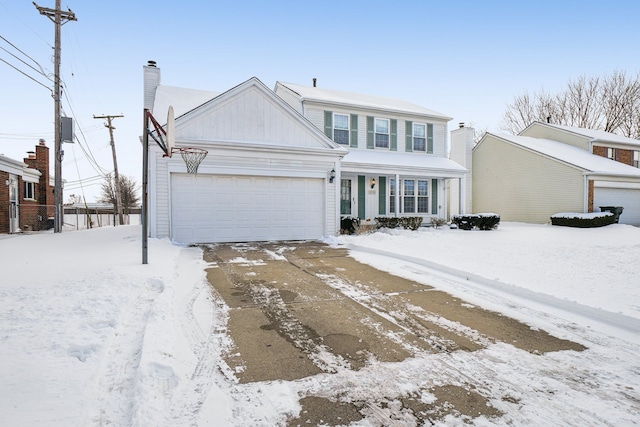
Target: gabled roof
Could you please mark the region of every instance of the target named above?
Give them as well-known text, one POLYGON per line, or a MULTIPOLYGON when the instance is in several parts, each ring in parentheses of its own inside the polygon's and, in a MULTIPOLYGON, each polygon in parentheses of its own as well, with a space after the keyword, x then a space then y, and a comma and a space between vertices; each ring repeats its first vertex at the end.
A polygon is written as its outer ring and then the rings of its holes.
POLYGON ((565 163, 572 165, 589 173, 601 175, 619 175, 640 178, 640 169, 597 155, 592 154, 580 148, 557 141, 546 139, 530 137, 487 133, 476 147, 476 149, 485 141, 488 136, 492 136, 507 142, 565 163))
POLYGON ((201 90, 176 87, 172 86, 160 85, 156 88, 155 100, 152 113, 156 119, 163 124, 166 122, 166 117, 169 105, 172 105, 174 109, 174 116, 178 117, 220 95, 220 92, 216 92, 201 90))
POLYGON ((356 107, 360 108, 393 112, 430 117, 448 121, 453 119, 439 112, 414 104, 405 101, 374 96, 338 91, 283 82, 277 82, 276 87, 280 85, 289 89, 298 95, 301 102, 309 101, 314 102, 340 105, 348 107, 356 107))
MULTIPOLYGON (((178 146, 186 140, 194 143, 192 132, 202 132, 202 127, 198 123, 203 123, 210 133, 205 140, 210 144, 214 140, 218 143, 243 141, 245 147, 253 146, 273 149, 277 146, 322 152, 331 151, 331 155, 344 155, 348 150, 333 141, 264 84, 257 77, 253 77, 222 93, 216 94, 212 92, 175 88, 158 92, 163 98, 161 102, 174 106, 176 130, 176 142, 178 146), (241 128, 243 132, 238 132, 238 126, 227 126, 229 118, 236 118, 235 106, 243 102, 249 102, 249 98, 266 108, 272 108, 279 113, 278 119, 273 124, 273 132, 264 132, 263 117, 254 122, 248 122, 241 128)), ((159 105, 158 95, 154 107, 159 105)), ((243 115, 237 119, 245 120, 243 115)))
POLYGON ((585 137, 591 142, 599 142, 620 144, 631 145, 640 147, 640 141, 635 139, 600 130, 589 129, 569 126, 553 124, 536 121, 534 122, 521 132, 521 134, 526 132, 526 130, 533 126, 541 126, 556 129, 585 137))

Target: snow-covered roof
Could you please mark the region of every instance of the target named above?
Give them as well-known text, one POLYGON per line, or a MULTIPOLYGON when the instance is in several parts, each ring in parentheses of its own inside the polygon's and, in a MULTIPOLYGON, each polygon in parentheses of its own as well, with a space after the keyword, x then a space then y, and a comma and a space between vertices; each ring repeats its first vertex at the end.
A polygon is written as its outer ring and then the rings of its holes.
POLYGON ((562 130, 583 136, 588 138, 592 141, 606 142, 624 144, 640 147, 640 141, 635 139, 600 130, 589 129, 569 126, 545 123, 541 122, 535 122, 531 125, 542 125, 562 130))
POLYGON ((152 115, 162 124, 166 123, 166 119, 168 108, 171 104, 174 109, 174 117, 178 117, 188 112, 214 98, 221 94, 217 92, 176 87, 172 86, 160 85, 156 88, 156 95, 152 115))
POLYGON ((487 135, 491 135, 536 152, 575 166, 588 172, 605 175, 621 175, 640 178, 640 169, 600 156, 592 154, 587 151, 577 147, 557 141, 546 139, 530 137, 487 133, 487 135))
POLYGON ((301 101, 310 101, 359 107, 363 108, 398 112, 398 113, 427 116, 444 120, 449 120, 453 119, 439 112, 414 104, 405 101, 374 96, 338 91, 283 82, 278 82, 278 84, 288 88, 299 95, 301 101))
POLYGON ((342 171, 348 171, 379 170, 381 173, 387 171, 394 173, 414 173, 423 175, 446 176, 453 176, 458 177, 468 171, 463 166, 447 158, 438 156, 426 155, 414 153, 392 153, 387 151, 365 150, 354 150, 349 151, 342 161, 342 171))

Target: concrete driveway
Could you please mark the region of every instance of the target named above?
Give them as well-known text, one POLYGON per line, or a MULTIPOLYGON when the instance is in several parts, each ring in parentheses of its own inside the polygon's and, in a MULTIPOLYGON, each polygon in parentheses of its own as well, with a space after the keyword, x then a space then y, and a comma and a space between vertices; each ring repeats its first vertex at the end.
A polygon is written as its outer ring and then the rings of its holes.
MULTIPOLYGON (((211 245, 204 247, 204 258, 213 265, 207 271, 208 282, 229 307, 228 333, 236 347, 224 359, 240 383, 280 380, 296 380, 323 373, 333 373, 345 369, 357 371, 374 361, 399 362, 422 353, 454 354, 459 351, 474 352, 496 342, 504 342, 531 353, 539 354, 562 350, 584 350, 582 345, 557 338, 503 315, 477 307, 430 287, 383 272, 350 258, 346 249, 315 242, 211 245)), ((453 412, 469 417, 501 415, 483 396, 472 388, 444 384, 430 390, 440 402, 426 404, 406 396, 397 410, 412 413, 418 424, 453 412)), ((377 402, 340 402, 339 396, 317 396, 311 391, 299 399, 303 409, 298 417, 289 419, 287 425, 314 425, 321 421, 326 425, 343 425, 375 416, 377 402)))

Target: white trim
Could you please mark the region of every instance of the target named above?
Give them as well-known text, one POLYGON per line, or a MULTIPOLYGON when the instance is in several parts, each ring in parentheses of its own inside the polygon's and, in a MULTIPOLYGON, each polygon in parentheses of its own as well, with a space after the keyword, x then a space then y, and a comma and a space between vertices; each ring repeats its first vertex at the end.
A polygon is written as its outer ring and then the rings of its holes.
POLYGON ((630 189, 640 189, 640 183, 623 182, 607 181, 598 181, 594 180, 594 188, 607 188, 630 189))

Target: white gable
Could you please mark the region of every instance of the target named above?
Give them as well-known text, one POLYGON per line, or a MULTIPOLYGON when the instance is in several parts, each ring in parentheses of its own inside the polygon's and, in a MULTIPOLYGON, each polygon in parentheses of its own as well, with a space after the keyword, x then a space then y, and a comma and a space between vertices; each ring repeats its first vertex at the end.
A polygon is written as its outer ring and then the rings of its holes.
MULTIPOLYGON (((640 141, 635 139, 600 130, 582 128, 562 125, 552 124, 540 122, 534 122, 528 127, 539 126, 544 126, 568 132, 585 137, 589 140, 595 142, 595 141, 631 145, 640 147, 640 141)), ((522 133, 525 133, 526 128, 522 133)))
POLYGON ((172 86, 160 85, 156 88, 155 100, 152 113, 156 119, 163 125, 166 121, 167 112, 170 105, 174 107, 174 116, 178 117, 194 109, 219 95, 221 92, 216 92, 201 90, 182 88, 172 86))
POLYGON ((303 117, 292 109, 256 78, 252 78, 176 119, 176 145, 180 146, 191 141, 214 142, 245 142, 255 144, 317 149, 329 149, 346 152, 346 150, 333 142, 303 117))

